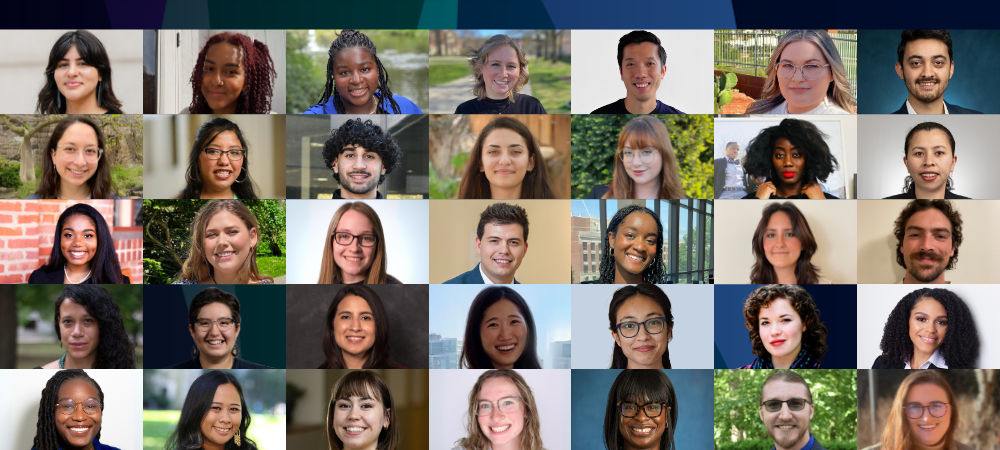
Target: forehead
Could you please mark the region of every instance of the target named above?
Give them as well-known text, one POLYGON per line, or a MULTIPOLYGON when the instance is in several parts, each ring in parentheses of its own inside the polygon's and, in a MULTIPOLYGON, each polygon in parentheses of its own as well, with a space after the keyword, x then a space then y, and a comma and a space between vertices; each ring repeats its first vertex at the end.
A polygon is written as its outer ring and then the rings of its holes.
POLYGON ((923 297, 916 302, 911 312, 914 314, 920 312, 926 313, 935 316, 946 315, 946 310, 942 304, 935 299, 928 297, 923 297))
POLYGON ((514 223, 503 224, 491 223, 487 223, 484 227, 484 237, 494 236, 506 239, 518 238, 523 240, 523 228, 520 224, 514 223))
POLYGON ((373 153, 377 155, 379 153, 377 149, 373 149, 366 148, 356 144, 347 144, 341 149, 340 156, 349 153, 361 154, 368 153, 373 153))
POLYGON ((71 144, 84 145, 97 145, 98 141, 95 130, 88 124, 81 122, 77 122, 68 126, 60 138, 58 143, 61 145, 71 144))
POLYGON ((525 140, 520 134, 513 130, 506 128, 497 128, 491 131, 490 131, 484 139, 484 145, 498 145, 502 147, 510 145, 514 145, 518 144, 522 146, 526 146, 525 140))
POLYGON ((649 313, 655 313, 660 316, 664 315, 663 309, 657 302, 650 298, 642 295, 635 295, 622 303, 618 310, 617 315, 619 319, 629 316, 644 320, 649 313))
POLYGON ((649 59, 654 59, 658 62, 660 62, 658 53, 659 47, 658 45, 652 42, 640 42, 626 45, 623 50, 623 60, 630 59, 642 60, 649 59))
POLYGON ((335 65, 360 64, 365 63, 374 63, 374 59, 370 51, 362 47, 350 47, 342 50, 338 52, 334 59, 335 65))
POLYGON ((770 216, 767 226, 767 228, 780 229, 788 229, 792 228, 792 224, 791 220, 789 216, 786 212, 782 211, 777 211, 770 216))
POLYGON ((791 314, 798 317, 798 313, 794 308, 789 300, 785 298, 775 298, 767 305, 760 308, 759 317, 779 317, 786 314, 791 314))
POLYGON ((240 48, 227 42, 220 42, 212 45, 208 50, 206 54, 206 59, 210 60, 216 64, 238 64, 242 66, 242 62, 240 56, 241 52, 240 48))
POLYGON ((809 399, 809 393, 807 387, 801 383, 789 382, 782 380, 775 380, 765 384, 762 390, 762 398, 765 400, 777 399, 778 400, 786 400, 792 398, 800 398, 809 399))
POLYGON ((59 309, 60 317, 81 317, 90 315, 86 308, 82 305, 73 301, 72 299, 68 298, 62 302, 59 309))
POLYGON ((920 403, 925 404, 933 402, 948 402, 949 400, 946 392, 942 387, 935 384, 926 383, 922 383, 911 386, 903 403, 920 403))
POLYGON ((226 405, 235 404, 240 404, 240 400, 239 393, 235 386, 227 383, 218 386, 213 399, 213 403, 221 403, 226 405))
POLYGON ((809 41, 795 41, 786 45, 781 54, 780 60, 796 62, 799 61, 803 62, 813 60, 817 60, 825 62, 826 60, 820 48, 815 44, 809 41))
POLYGON ((506 44, 504 44, 499 46, 490 52, 487 57, 487 61, 493 61, 495 60, 507 62, 517 62, 517 53, 514 48, 506 44))
POLYGON ((656 221, 648 214, 641 211, 637 211, 627 215, 620 225, 622 227, 634 228, 644 232, 656 232, 656 221))
POLYGON ((510 397, 516 397, 520 395, 515 384, 509 379, 501 377, 494 377, 484 381, 481 387, 479 395, 479 400, 484 400, 495 401, 501 398, 510 397))
POLYGON ((65 54, 62 59, 71 60, 81 59, 77 46, 74 44, 70 46, 70 47, 65 54))
POLYGON ((215 136, 211 141, 206 144, 206 147, 213 146, 225 148, 234 147, 232 146, 239 147, 241 144, 235 132, 231 130, 226 130, 215 136))
POLYGON ((521 316, 521 312, 517 306, 511 301, 505 298, 498 301, 486 309, 484 316, 484 321, 494 317, 507 317, 513 315, 521 316))
POLYGON ((83 378, 73 378, 62 382, 57 393, 57 399, 65 399, 84 400, 90 398, 99 399, 99 393, 97 388, 90 380, 83 378))
POLYGON ((946 44, 940 40, 932 39, 917 39, 907 43, 904 52, 904 59, 914 56, 925 58, 929 58, 933 57, 942 56, 946 59, 948 58, 948 49, 946 44))
POLYGON ((207 229, 220 229, 234 227, 239 227, 246 228, 246 226, 240 218, 235 214, 226 210, 218 211, 214 216, 212 216, 207 225, 207 229))
POLYGON ((212 319, 216 319, 224 317, 232 317, 232 312, 228 305, 217 302, 213 302, 202 307, 198 313, 198 318, 212 319))
POLYGON ((356 234, 360 234, 363 232, 373 232, 373 224, 363 213, 349 208, 341 217, 336 228, 339 231, 351 232, 356 234))
POLYGON ((774 149, 775 151, 780 150, 787 150, 793 148, 797 148, 795 144, 788 139, 784 137, 780 137, 775 140, 774 149))
POLYGON ((96 229, 96 225, 90 217, 82 214, 74 214, 66 219, 63 224, 63 229, 69 228, 75 230, 96 229))
POLYGON ((918 147, 929 148, 941 146, 951 150, 951 146, 948 137, 944 131, 937 129, 930 130, 923 130, 915 132, 911 138, 910 144, 911 148, 918 147))
POLYGON ((906 228, 913 226, 925 229, 945 229, 952 230, 951 222, 943 212, 935 208, 929 208, 913 214, 907 221, 906 228))
POLYGON ((370 312, 371 308, 365 299, 359 296, 351 294, 353 295, 348 295, 342 298, 336 309, 339 311, 361 311, 370 312))

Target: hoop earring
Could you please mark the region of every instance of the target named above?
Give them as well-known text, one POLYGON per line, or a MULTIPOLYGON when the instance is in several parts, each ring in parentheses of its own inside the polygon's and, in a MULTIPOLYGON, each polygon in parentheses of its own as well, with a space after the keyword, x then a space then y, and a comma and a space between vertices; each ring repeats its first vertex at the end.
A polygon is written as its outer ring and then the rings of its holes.
POLYGON ((243 180, 239 180, 239 176, 235 181, 235 183, 240 183, 244 181, 248 178, 248 172, 246 169, 242 168, 241 169, 241 174, 247 174, 245 175, 243 180))
POLYGON ((97 105, 99 107, 101 107, 101 82, 99 81, 97 85, 96 91, 97 105))

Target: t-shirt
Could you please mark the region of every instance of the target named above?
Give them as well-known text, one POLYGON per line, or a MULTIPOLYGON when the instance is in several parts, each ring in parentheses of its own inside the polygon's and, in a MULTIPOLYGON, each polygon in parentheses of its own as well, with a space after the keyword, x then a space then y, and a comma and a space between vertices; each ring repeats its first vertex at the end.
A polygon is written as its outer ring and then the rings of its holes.
MULTIPOLYGON (((591 114, 633 114, 625 107, 625 100, 624 98, 617 101, 594 110, 591 114)), ((657 100, 656 102, 657 106, 650 114, 686 114, 678 110, 657 100)))
MULTIPOLYGON (((408 99, 400 95, 393 95, 393 98, 399 106, 400 114, 422 114, 421 109, 414 103, 408 99)), ((325 104, 316 105, 312 106, 301 114, 338 114, 334 104, 334 98, 332 95, 325 104)), ((383 110, 390 114, 394 114, 391 104, 387 98, 382 100, 381 106, 383 110)))
POLYGON ((541 103, 535 98, 528 95, 520 94, 513 94, 514 98, 513 102, 509 99, 505 99, 495 100, 487 98, 481 99, 472 99, 461 104, 456 109, 455 114, 548 114, 541 103))

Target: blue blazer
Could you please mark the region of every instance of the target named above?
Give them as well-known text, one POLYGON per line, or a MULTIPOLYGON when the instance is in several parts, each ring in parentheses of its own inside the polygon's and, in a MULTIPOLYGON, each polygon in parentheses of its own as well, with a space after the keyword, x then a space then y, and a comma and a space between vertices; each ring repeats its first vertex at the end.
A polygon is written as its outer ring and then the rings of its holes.
MULTIPOLYGON (((480 271, 480 263, 475 268, 445 282, 442 284, 485 284, 480 271)), ((515 278, 514 284, 520 284, 515 278)))
MULTIPOLYGON (((961 107, 962 106, 953 105, 945 101, 944 103, 947 107, 949 114, 983 114, 981 112, 961 107)), ((900 109, 891 114, 908 114, 908 111, 906 107, 906 102, 904 99, 904 102, 900 109)))

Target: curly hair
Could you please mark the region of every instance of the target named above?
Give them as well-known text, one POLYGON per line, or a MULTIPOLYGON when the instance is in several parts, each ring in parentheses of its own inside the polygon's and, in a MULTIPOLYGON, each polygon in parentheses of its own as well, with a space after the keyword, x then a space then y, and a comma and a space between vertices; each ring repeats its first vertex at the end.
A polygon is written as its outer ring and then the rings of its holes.
POLYGON ((955 432, 960 426, 960 410, 954 393, 948 382, 937 370, 921 370, 913 372, 903 380, 896 392, 885 427, 880 440, 881 448, 887 450, 899 450, 916 448, 911 439, 909 422, 904 412, 907 395, 913 386, 924 384, 936 385, 945 391, 947 398, 947 407, 950 414, 949 427, 941 441, 942 448, 949 449, 957 448, 954 437, 955 432))
POLYGON ((827 135, 820 131, 816 125, 806 120, 786 118, 777 125, 765 128, 755 137, 749 143, 743 162, 745 172, 756 177, 766 177, 768 181, 780 183, 782 178, 777 175, 773 158, 774 149, 779 139, 785 138, 805 154, 804 171, 801 178, 803 185, 820 181, 825 182, 838 166, 838 162, 832 154, 826 141, 827 135))
MULTIPOLYGON (((82 369, 67 369, 57 371, 47 382, 41 393, 36 425, 36 434, 33 441, 33 450, 60 450, 64 443, 56 430, 57 426, 55 422, 56 406, 59 400, 58 393, 61 386, 66 381, 79 378, 88 380, 95 386, 98 392, 102 413, 105 407, 104 394, 99 384, 82 369)), ((98 431, 94 440, 99 440, 102 432, 98 431)))
POLYGON ((349 210, 357 211, 366 217, 372 224, 372 230, 377 237, 377 243, 375 249, 375 254, 364 283, 369 284, 387 284, 391 280, 399 284, 400 281, 387 273, 387 247, 385 241, 385 235, 378 215, 372 207, 362 202, 346 202, 334 214, 329 224, 325 242, 319 276, 317 284, 343 284, 343 275, 334 258, 334 245, 338 245, 335 240, 334 235, 342 215, 349 210))
POLYGON ((215 117, 202 124, 197 133, 189 154, 189 164, 185 174, 186 187, 177 198, 184 199, 200 199, 203 182, 199 164, 200 158, 204 148, 214 141, 221 133, 229 131, 233 132, 238 140, 244 152, 242 160, 241 171, 236 180, 230 187, 237 198, 254 200, 258 199, 256 183, 251 179, 249 165, 249 144, 237 124, 223 117, 215 117), (239 176, 243 176, 243 180, 239 180, 239 176))
POLYGON ((95 35, 85 30, 65 32, 56 42, 51 49, 45 72, 45 83, 38 95, 38 99, 35 112, 43 114, 65 114, 67 106, 65 97, 59 92, 54 76, 59 64, 70 48, 75 46, 81 59, 98 70, 100 78, 95 92, 97 106, 105 109, 114 114, 123 114, 121 101, 117 99, 112 88, 112 71, 107 53, 102 43, 95 35))
MULTIPOLYGON (((609 329, 617 335, 620 331, 617 326, 617 315, 619 308, 629 300, 636 297, 646 297, 658 304, 663 311, 666 325, 664 332, 671 333, 674 326, 674 319, 672 314, 670 301, 666 294, 656 285, 647 284, 625 286, 616 290, 609 306, 609 329)), ((616 342, 613 346, 611 369, 628 369, 628 360, 620 346, 616 342)), ((661 360, 664 369, 670 369, 671 365, 669 357, 669 347, 667 346, 664 350, 661 360)))
MULTIPOLYGON (((908 158, 911 140, 916 133, 922 131, 933 131, 935 130, 943 132, 946 136, 949 142, 952 155, 955 156, 956 143, 953 135, 947 127, 939 123, 933 122, 923 122, 910 129, 906 136, 904 144, 904 159, 908 158)), ((912 192, 914 189, 914 184, 911 176, 907 175, 904 181, 903 193, 912 192)), ((949 172, 945 189, 949 191, 953 190, 953 178, 949 172)))
POLYGON ((675 154, 669 138, 669 132, 662 120, 652 116, 638 116, 627 123, 622 129, 619 137, 617 151, 614 158, 614 171, 612 187, 602 198, 609 199, 622 199, 635 198, 634 182, 629 175, 621 155, 625 146, 635 150, 650 148, 655 149, 661 154, 662 166, 660 177, 661 182, 658 193, 657 198, 662 199, 683 199, 687 198, 683 191, 682 183, 675 154))
POLYGON ((672 450, 676 448, 675 441, 676 426, 678 418, 678 408, 677 397, 672 383, 664 372, 660 370, 621 370, 609 390, 603 428, 603 440, 607 449, 624 449, 625 439, 621 434, 619 425, 622 418, 619 402, 662 402, 667 410, 660 412, 665 415, 665 429, 660 439, 659 450, 672 450))
POLYGON ((388 427, 379 431, 376 446, 376 450, 395 450, 402 439, 398 418, 391 392, 387 384, 379 374, 373 371, 365 370, 349 371, 338 379, 331 391, 331 395, 328 405, 326 424, 326 431, 330 450, 341 450, 347 448, 334 430, 335 406, 338 400, 353 397, 370 398, 382 404, 388 427))
MULTIPOLYGON (((662 258, 658 258, 663 252, 663 226, 655 212, 645 207, 637 205, 628 205, 618 210, 609 223, 607 229, 609 233, 617 236, 618 229, 622 221, 630 214, 636 212, 644 212, 653 218, 657 226, 657 240, 654 261, 643 272, 643 282, 651 284, 663 284, 667 282, 666 269, 662 258)), ((611 241, 608 236, 603 236, 602 240, 599 267, 600 277, 597 283, 602 284, 614 284, 617 265, 612 250, 611 241)))
MULTIPOLYGON (((98 148, 106 151, 106 141, 102 129, 95 121, 88 117, 80 115, 65 116, 54 128, 45 148, 50 152, 42 158, 42 173, 36 193, 42 199, 58 199, 59 189, 61 178, 52 160, 56 151, 59 142, 69 127, 75 124, 80 123, 90 126, 96 135, 98 148)), ((111 176, 111 163, 107 154, 98 159, 96 171, 86 182, 90 188, 90 199, 114 199, 118 189, 111 176)))
POLYGON ((514 364, 514 369, 538 369, 542 368, 537 356, 537 340, 535 323, 529 306, 522 296, 512 288, 505 286, 491 286, 483 289, 477 295, 470 306, 464 334, 464 342, 459 359, 459 368, 484 369, 495 367, 483 348, 480 330, 486 311, 489 307, 502 300, 507 300, 514 304, 523 316, 528 333, 522 354, 514 364))
POLYGON ((164 447, 165 450, 189 450, 202 449, 204 440, 201 430, 201 423, 211 407, 217 390, 221 385, 230 384, 234 386, 239 394, 241 419, 236 426, 239 434, 241 443, 237 445, 234 438, 227 441, 224 447, 227 450, 257 450, 256 444, 249 436, 247 432, 251 425, 251 411, 247 406, 241 384, 232 373, 218 370, 213 370, 202 374, 193 382, 189 388, 182 407, 175 431, 169 436, 164 447))
POLYGON ((400 114, 401 110, 394 97, 389 85, 389 75, 377 55, 376 46, 370 38, 360 31, 349 29, 341 31, 332 43, 328 53, 329 57, 326 72, 326 84, 319 102, 323 109, 323 113, 327 115, 326 104, 332 96, 336 113, 345 114, 346 110, 342 100, 333 80, 334 68, 334 61, 338 53, 342 50, 359 47, 369 52, 375 61, 378 72, 378 91, 374 94, 379 100, 375 114, 389 114, 383 104, 388 101, 393 114, 400 114))
POLYGON ((338 291, 328 308, 323 336, 322 348, 325 355, 325 360, 317 369, 348 369, 343 357, 343 351, 336 342, 334 325, 340 303, 348 296, 356 296, 362 298, 367 304, 373 316, 375 332, 374 343, 363 366, 366 369, 401 368, 401 366, 389 357, 390 326, 385 308, 378 294, 367 285, 347 285, 338 291))
POLYGON ((473 94, 481 101, 487 97, 486 83, 481 69, 488 63, 489 54, 499 47, 506 45, 514 49, 519 65, 519 76, 513 87, 508 91, 508 95, 513 99, 515 94, 520 92, 528 82, 530 78, 528 70, 528 61, 524 53, 514 38, 502 34, 489 37, 479 49, 468 47, 467 56, 474 81, 473 94))
MULTIPOLYGON (((258 239, 261 228, 256 218, 246 205, 239 200, 215 200, 207 203, 200 209, 192 223, 191 244, 188 258, 184 263, 179 278, 199 281, 214 277, 214 267, 208 262, 204 246, 204 242, 208 224, 213 217, 220 212, 227 211, 239 217, 246 227, 248 234, 252 228, 258 230, 258 239)), ((248 253, 233 284, 246 284, 266 279, 273 280, 271 276, 260 273, 256 261, 256 255, 257 245, 243 250, 248 253)))
POLYGON ((543 450, 542 435, 540 431, 540 422, 538 410, 532 390, 521 375, 516 371, 509 369, 492 369, 482 373, 475 384, 469 395, 469 403, 467 429, 468 436, 455 442, 458 447, 468 450, 486 450, 491 448, 490 441, 481 428, 477 419, 478 415, 479 395, 483 385, 487 380, 495 378, 504 378, 511 382, 516 388, 521 399, 524 410, 524 426, 521 433, 520 449, 525 450, 543 450))
POLYGON ((908 220, 916 213, 933 208, 939 211, 950 220, 951 227, 951 234, 953 254, 949 259, 946 270, 954 269, 957 263, 959 254, 959 248, 962 242, 962 219, 960 214, 953 204, 947 200, 937 199, 933 200, 923 199, 918 199, 910 202, 902 210, 894 223, 894 234, 897 240, 896 253, 896 260, 899 265, 906 268, 904 255, 901 250, 908 220))
POLYGON ((61 250, 62 232, 67 221, 74 216, 84 216, 88 218, 94 223, 97 243, 94 255, 90 261, 91 275, 90 281, 95 284, 124 284, 125 281, 114 245, 114 243, 105 218, 91 205, 83 203, 77 203, 64 210, 57 221, 54 234, 52 251, 47 262, 40 269, 46 272, 54 272, 63 269, 68 261, 61 250))
POLYGON ((753 237, 752 248, 755 260, 751 270, 750 280, 751 284, 771 284, 778 283, 777 275, 773 266, 767 258, 765 253, 763 244, 769 221, 774 214, 780 212, 785 213, 789 218, 792 224, 793 236, 801 242, 802 249, 795 267, 795 273, 798 284, 819 284, 819 268, 811 263, 811 259, 817 251, 817 244, 807 220, 798 208, 791 201, 782 203, 770 203, 765 207, 753 237))
POLYGON ((66 285, 62 293, 55 302, 54 325, 61 345, 63 331, 60 325, 60 309, 64 301, 70 301, 84 307, 89 315, 96 320, 99 334, 93 369, 136 369, 135 358, 135 344, 130 338, 126 330, 119 308, 108 291, 101 286, 76 284, 66 285))
POLYGON ((493 120, 481 130, 470 152, 470 157, 465 167, 465 172, 460 183, 458 199, 488 199, 492 198, 490 183, 485 174, 481 170, 483 166, 483 155, 486 138, 496 129, 505 129, 513 131, 520 135, 524 142, 529 154, 529 159, 534 156, 534 168, 526 173, 522 181, 520 199, 552 199, 556 196, 548 181, 546 165, 540 150, 540 146, 528 127, 523 123, 512 117, 501 116, 493 120))
POLYGON ((744 309, 745 326, 749 332, 749 337, 752 344, 754 355, 762 359, 769 359, 770 355, 764 346, 759 329, 759 314, 761 309, 770 306, 773 301, 780 299, 787 300, 799 316, 806 329, 802 334, 801 341, 801 347, 815 357, 817 362, 821 362, 828 348, 825 341, 828 332, 827 328, 820 320, 820 312, 809 293, 799 285, 791 285, 773 284, 760 287, 753 291, 745 302, 744 309))
POLYGON ((927 298, 934 299, 944 307, 947 315, 947 331, 939 348, 949 368, 976 368, 981 346, 976 324, 968 307, 959 296, 947 289, 922 288, 912 292, 903 297, 895 306, 886 321, 880 345, 883 359, 887 364, 902 366, 911 361, 914 349, 910 336, 910 316, 918 301, 927 298))
POLYGON ((349 120, 336 129, 331 131, 331 136, 325 143, 322 155, 327 168, 333 170, 333 164, 338 161, 339 155, 348 149, 360 148, 377 153, 382 161, 382 165, 386 172, 380 176, 378 184, 382 184, 387 176, 401 164, 402 152, 397 142, 388 131, 384 132, 379 126, 374 124, 370 119, 363 121, 359 118, 349 120))
POLYGON ((205 60, 208 51, 214 44, 227 43, 240 49, 240 64, 245 72, 243 89, 237 100, 237 114, 269 114, 271 110, 271 102, 276 76, 275 65, 269 53, 268 46, 263 42, 239 33, 224 32, 210 37, 200 51, 190 79, 193 90, 193 97, 189 110, 191 114, 206 114, 213 113, 202 91, 205 60))

